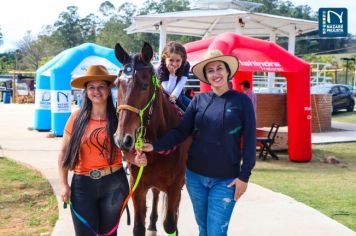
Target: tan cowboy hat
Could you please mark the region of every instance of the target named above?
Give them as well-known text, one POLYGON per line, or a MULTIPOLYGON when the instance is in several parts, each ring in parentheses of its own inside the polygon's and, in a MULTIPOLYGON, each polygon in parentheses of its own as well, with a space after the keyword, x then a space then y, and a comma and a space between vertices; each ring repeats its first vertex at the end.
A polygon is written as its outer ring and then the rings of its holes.
POLYGON ((222 61, 226 63, 229 67, 231 72, 230 76, 230 80, 234 75, 238 69, 239 65, 238 58, 234 56, 228 55, 223 55, 221 51, 217 50, 210 50, 205 53, 204 60, 196 64, 192 67, 192 73, 200 80, 205 83, 210 84, 204 74, 204 67, 209 63, 215 61, 222 61))
POLYGON ((87 82, 94 81, 109 81, 112 85, 117 77, 116 75, 110 75, 107 70, 105 66, 99 65, 90 65, 84 75, 82 76, 76 77, 71 80, 71 87, 77 88, 80 89, 84 89, 87 82))

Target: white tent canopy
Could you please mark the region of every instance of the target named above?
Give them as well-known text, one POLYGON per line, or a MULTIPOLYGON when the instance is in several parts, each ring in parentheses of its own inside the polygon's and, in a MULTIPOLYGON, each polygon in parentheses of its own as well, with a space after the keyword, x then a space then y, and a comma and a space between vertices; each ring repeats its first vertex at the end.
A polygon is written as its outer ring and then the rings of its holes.
POLYGON ((236 32, 240 34, 255 37, 270 37, 270 41, 275 41, 277 35, 284 36, 289 38, 289 51, 294 55, 295 41, 295 36, 299 34, 310 32, 318 29, 318 22, 294 18, 272 15, 268 14, 256 13, 234 9, 207 9, 205 10, 195 10, 165 13, 150 15, 142 15, 134 17, 133 24, 126 29, 127 33, 147 32, 152 33, 160 33, 160 51, 165 44, 166 34, 188 35, 206 38, 217 35, 224 32, 236 32))
POLYGON ((196 36, 200 37, 213 36, 225 32, 235 32, 237 28, 241 28, 242 35, 257 37, 269 36, 272 31, 287 37, 290 31, 294 31, 299 34, 317 30, 318 23, 314 21, 272 15, 259 13, 254 13, 233 9, 224 9, 222 10, 196 10, 176 12, 164 13, 152 15, 143 15, 134 17, 134 23, 126 29, 128 33, 144 32, 155 33, 159 33, 159 26, 163 24, 166 28, 167 33, 172 34, 196 36))

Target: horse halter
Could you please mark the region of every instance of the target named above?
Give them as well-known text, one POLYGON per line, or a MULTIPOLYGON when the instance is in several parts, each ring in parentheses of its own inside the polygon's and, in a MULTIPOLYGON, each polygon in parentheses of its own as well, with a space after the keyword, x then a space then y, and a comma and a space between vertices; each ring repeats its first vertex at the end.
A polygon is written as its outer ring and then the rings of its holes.
MULTIPOLYGON (((143 138, 142 140, 143 134, 143 116, 146 110, 149 108, 149 115, 153 114, 152 113, 152 105, 154 100, 155 100, 157 92, 157 88, 159 87, 159 81, 156 74, 154 72, 151 77, 152 83, 154 87, 154 91, 150 99, 143 109, 139 109, 133 106, 127 104, 119 105, 117 109, 117 113, 121 110, 127 110, 135 113, 139 115, 140 119, 139 133, 138 134, 135 143, 135 148, 142 148, 143 144, 143 138)), ((133 71, 131 75, 133 75, 135 71, 133 71)), ((152 68, 152 64, 150 67, 152 68)))

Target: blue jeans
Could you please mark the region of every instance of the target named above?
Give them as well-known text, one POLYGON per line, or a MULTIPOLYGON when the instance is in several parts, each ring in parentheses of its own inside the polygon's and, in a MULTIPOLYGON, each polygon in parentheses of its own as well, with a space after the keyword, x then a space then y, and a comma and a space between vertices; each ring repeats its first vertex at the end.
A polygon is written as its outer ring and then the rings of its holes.
POLYGON ((185 95, 183 93, 182 95, 181 93, 180 98, 182 102, 185 106, 186 107, 188 107, 191 101, 191 99, 185 95))
POLYGON ((230 188, 226 186, 231 183, 234 179, 221 179, 206 177, 186 169, 186 184, 189 195, 191 199, 194 210, 195 218, 199 227, 199 236, 226 236, 228 229, 230 219, 236 202, 233 197, 234 197, 235 187, 230 188))
POLYGON ((188 97, 183 94, 182 94, 177 98, 176 103, 176 105, 182 109, 184 111, 186 110, 189 105, 191 101, 188 97))

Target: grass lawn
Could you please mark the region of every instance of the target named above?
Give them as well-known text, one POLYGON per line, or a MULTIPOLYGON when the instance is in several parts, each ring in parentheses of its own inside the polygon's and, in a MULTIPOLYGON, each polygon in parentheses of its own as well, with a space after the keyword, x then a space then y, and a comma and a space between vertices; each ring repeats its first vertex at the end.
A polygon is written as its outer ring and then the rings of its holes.
POLYGON ((341 144, 313 145, 313 157, 312 161, 305 163, 297 163, 289 161, 286 153, 279 153, 280 160, 257 161, 256 166, 251 177, 251 181, 274 191, 283 193, 318 210, 355 231, 356 231, 356 143, 345 143, 341 144), (319 161, 327 156, 334 156, 342 162, 339 164, 327 164, 319 161))
POLYGON ((356 124, 356 111, 350 112, 341 111, 334 113, 332 116, 332 121, 344 122, 348 123, 352 123, 356 124))
POLYGON ((57 202, 50 185, 47 180, 42 177, 40 173, 35 170, 20 165, 3 157, 0 157, 0 231, 0 235, 19 235, 23 236, 38 235, 42 233, 48 233, 50 236, 58 216, 57 202))

